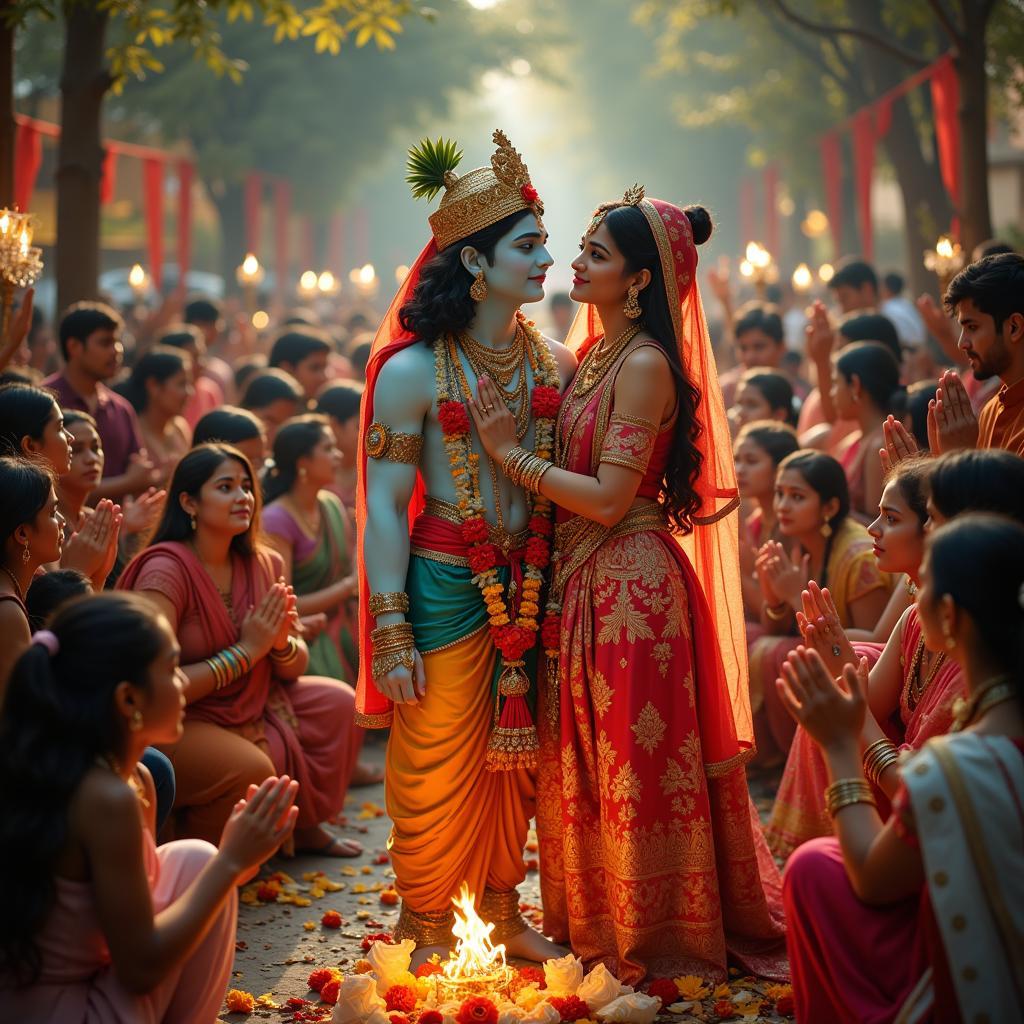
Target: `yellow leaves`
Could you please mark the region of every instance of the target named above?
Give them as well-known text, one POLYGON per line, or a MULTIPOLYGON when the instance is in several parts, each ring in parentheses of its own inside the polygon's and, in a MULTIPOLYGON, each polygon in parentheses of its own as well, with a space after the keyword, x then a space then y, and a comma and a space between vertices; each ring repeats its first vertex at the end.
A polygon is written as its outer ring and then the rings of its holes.
POLYGON ((314 48, 316 53, 327 51, 334 55, 340 53, 341 44, 347 34, 344 29, 332 16, 312 14, 307 16, 307 20, 301 31, 303 37, 315 36, 314 48))
POLYGON ((311 932, 316 930, 317 925, 315 921, 305 921, 302 926, 305 931, 311 932))
POLYGON ((229 23, 233 23, 240 18, 248 22, 252 21, 254 14, 254 8, 251 0, 229 0, 227 11, 227 19, 229 23))
POLYGON ((692 975, 686 975, 673 979, 681 998, 688 1001, 697 1001, 707 998, 712 992, 701 977, 692 975))
POLYGON ((284 2, 275 4, 267 10, 264 19, 264 24, 275 29, 274 40, 275 45, 285 39, 293 40, 298 39, 305 23, 303 15, 298 12, 292 3, 284 2))
POLYGON ((732 991, 730 985, 727 983, 723 983, 716 986, 713 994, 716 999, 732 999, 732 991))
POLYGON ((277 1010, 282 1008, 282 1004, 277 1003, 273 998, 273 993, 269 992, 256 997, 255 1003, 256 1007, 273 1010, 277 1010))
POLYGON ((353 15, 345 26, 346 32, 356 32, 355 45, 360 49, 372 39, 380 50, 394 50, 396 45, 393 36, 402 33, 402 25, 396 16, 397 10, 396 5, 388 0, 368 0, 364 9, 353 15))

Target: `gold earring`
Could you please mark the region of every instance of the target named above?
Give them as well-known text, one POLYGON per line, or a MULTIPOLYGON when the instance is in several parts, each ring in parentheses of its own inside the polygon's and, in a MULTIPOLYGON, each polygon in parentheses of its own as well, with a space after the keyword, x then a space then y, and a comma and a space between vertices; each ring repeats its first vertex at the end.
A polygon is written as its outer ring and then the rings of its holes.
POLYGON ((28 542, 26 542, 23 549, 22 559, 23 563, 27 563, 31 560, 31 555, 30 548, 28 542))
POLYGON ((623 308, 623 312, 626 317, 632 320, 636 320, 642 316, 642 310, 638 301, 639 289, 635 284, 631 284, 627 291, 627 300, 623 308))
POLYGON ((820 534, 826 539, 832 536, 833 530, 827 517, 823 522, 820 528, 820 534))
POLYGON ((305 479, 307 475, 307 469, 304 467, 299 467, 299 475, 300 479, 305 479))
POLYGON ((943 633, 945 639, 944 642, 947 650, 952 650, 956 647, 956 642, 953 636, 952 637, 949 624, 944 622, 942 627, 943 633))
POLYGON ((470 288, 469 293, 472 300, 478 303, 483 301, 487 298, 488 290, 483 270, 479 270, 475 276, 473 283, 470 288))
POLYGON ((197 523, 195 513, 189 515, 191 531, 195 532, 197 527, 197 523))
POLYGON ((142 729, 144 722, 142 714, 138 709, 134 709, 132 712, 129 723, 129 727, 131 731, 136 732, 142 729))

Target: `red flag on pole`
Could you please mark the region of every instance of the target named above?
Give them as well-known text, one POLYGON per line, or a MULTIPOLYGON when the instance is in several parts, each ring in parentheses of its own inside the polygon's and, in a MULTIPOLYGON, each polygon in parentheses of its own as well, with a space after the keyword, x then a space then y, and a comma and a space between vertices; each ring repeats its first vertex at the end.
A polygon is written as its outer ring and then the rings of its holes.
POLYGON ((857 201, 862 253, 865 260, 871 262, 873 258, 873 234, 871 200, 871 192, 875 155, 875 138, 874 107, 868 107, 855 114, 852 121, 855 190, 857 201))
POLYGON ((780 241, 778 199, 779 172, 777 163, 770 163, 764 169, 763 175, 764 191, 764 210, 765 246, 777 262, 780 258, 780 241))
POLYGON ((291 185, 288 181, 280 180, 274 183, 275 235, 275 249, 276 297, 279 302, 285 302, 289 273, 289 240, 288 235, 291 199, 291 185))
POLYGON ((23 123, 18 126, 16 140, 14 176, 14 204, 20 211, 28 211, 42 159, 42 138, 35 126, 30 123, 23 123))
POLYGON ((257 172, 250 172, 246 177, 244 187, 244 218, 247 252, 258 256, 260 240, 260 211, 263 183, 262 176, 257 172))
POLYGON ((159 293, 162 285, 163 253, 163 188, 164 164, 162 159, 146 158, 143 162, 143 183, 144 211, 147 239, 147 250, 150 274, 155 288, 159 293))
POLYGON ((960 204, 961 178, 960 135, 958 116, 959 96, 959 85, 952 57, 948 56, 940 61, 930 81, 933 110, 934 114, 939 162, 942 179, 954 207, 958 209, 960 204))
POLYGON ((820 153, 822 166, 824 199, 833 243, 833 258, 838 259, 842 254, 843 236, 842 162, 840 137, 836 131, 831 131, 822 137, 820 143, 820 153))
POLYGON ((192 208, 192 184, 195 170, 189 160, 180 160, 177 165, 179 202, 178 215, 177 259, 179 271, 179 287, 184 290, 186 286, 186 277, 190 268, 191 252, 192 208))

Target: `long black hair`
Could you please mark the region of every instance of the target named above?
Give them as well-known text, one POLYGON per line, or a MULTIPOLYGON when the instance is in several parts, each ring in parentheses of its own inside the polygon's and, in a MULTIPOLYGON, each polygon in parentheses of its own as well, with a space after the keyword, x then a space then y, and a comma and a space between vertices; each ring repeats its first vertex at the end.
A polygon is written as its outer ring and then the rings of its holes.
POLYGON ((186 372, 191 361, 188 353, 178 348, 157 345, 145 352, 135 364, 129 377, 114 389, 131 402, 137 413, 144 413, 149 403, 147 381, 152 380, 162 383, 179 373, 186 372))
POLYGON ((114 706, 114 690, 123 680, 148 690, 150 668, 163 649, 166 637, 159 628, 155 607, 139 594, 111 592, 73 600, 58 611, 50 627, 60 645, 53 656, 43 644, 33 643, 13 666, 0 719, 0 846, 4 851, 6 873, 18 882, 9 888, 0 922, 0 975, 30 986, 38 977, 42 961, 36 939, 54 902, 56 864, 68 838, 68 807, 85 774, 104 756, 122 757, 124 746, 124 725, 114 706))
POLYGON ((884 415, 897 411, 907 391, 900 383, 900 364, 885 345, 875 342, 856 342, 842 348, 836 358, 836 368, 849 384, 857 377, 863 390, 876 408, 884 415))
POLYGON ((263 502, 270 503, 291 490, 298 477, 298 460, 311 454, 316 445, 327 436, 333 439, 328 418, 318 414, 307 414, 290 420, 279 429, 273 445, 273 470, 265 476, 263 502))
POLYGON ((1006 515, 1024 524, 1024 458, 1004 449, 968 449, 949 453, 931 461, 929 484, 932 503, 946 521, 967 511, 983 511, 1006 515))
POLYGON ((477 305, 468 293, 474 278, 461 262, 461 250, 468 245, 474 248, 492 265, 496 245, 519 221, 535 215, 528 209, 509 215, 492 225, 448 246, 422 267, 418 281, 412 295, 399 310, 399 322, 402 328, 419 339, 431 344, 440 337, 465 331, 474 319, 477 305))
POLYGON ((976 636, 985 656, 994 661, 1016 686, 1018 702, 1024 702, 1024 603, 1021 596, 1024 591, 1024 525, 1003 516, 986 513, 969 513, 937 529, 928 540, 928 564, 930 568, 932 592, 936 601, 948 593, 956 606, 971 615, 976 636))
MULTIPOLYGON (((650 284, 639 293, 642 321, 666 357, 676 382, 677 412, 673 440, 663 480, 663 489, 660 502, 673 526, 687 534, 692 528, 692 517, 700 508, 701 500, 696 490, 696 483, 701 471, 703 457, 696 443, 702 431, 697 412, 701 397, 699 389, 688 377, 681 363, 675 339, 674 321, 669 306, 659 250, 645 215, 638 207, 614 205, 609 208, 604 220, 615 244, 624 257, 627 273, 636 273, 646 268, 651 276, 650 284)), ((691 223, 695 244, 701 244, 709 238, 712 230, 710 215, 702 206, 689 206, 684 211, 691 223)))
POLYGON ((25 452, 22 446, 22 439, 26 436, 41 443, 45 429, 58 405, 52 392, 34 386, 18 384, 9 384, 0 388, 0 455, 23 456, 25 452))
POLYGON ((771 459, 776 467, 783 459, 799 450, 799 441, 795 429, 790 425, 774 420, 756 420, 744 425, 738 433, 735 442, 737 446, 747 440, 761 448, 771 459))
POLYGON ((263 438, 263 428, 259 419, 249 410, 231 406, 223 406, 204 414, 196 424, 193 434, 193 446, 209 442, 220 442, 232 445, 251 440, 259 440, 263 438))
POLYGON ((227 444, 207 443, 195 447, 182 457, 175 468, 170 484, 161 519, 149 543, 151 545, 167 541, 185 542, 193 536, 190 517, 180 503, 181 496, 185 493, 197 500, 201 488, 211 479, 218 466, 230 458, 240 464, 252 482, 255 502, 253 516, 247 531, 232 538, 231 549, 248 557, 255 553, 260 530, 261 499, 257 478, 248 459, 237 449, 227 444))
POLYGON ((827 537, 823 554, 821 578, 818 582, 822 588, 828 585, 828 563, 832 552, 835 533, 842 525, 850 514, 850 499, 847 478, 841 464, 830 455, 810 449, 801 449, 782 460, 778 467, 778 475, 790 469, 799 473, 807 484, 817 495, 822 504, 837 498, 839 503, 836 513, 827 521, 831 531, 827 537))
POLYGON ((39 460, 2 456, 0 460, 0 493, 4 497, 0 504, 0 562, 3 558, 3 547, 18 527, 33 521, 46 504, 54 484, 54 477, 46 464, 39 460))
POLYGON ((792 383, 783 373, 764 367, 753 367, 744 372, 740 379, 741 383, 756 388, 768 404, 772 413, 781 410, 785 415, 785 424, 796 427, 797 417, 794 408, 794 394, 792 383))
POLYGON ((929 479, 933 460, 924 455, 903 460, 894 467, 886 479, 886 483, 892 481, 896 483, 901 495, 917 519, 922 532, 928 519, 927 503, 929 491, 929 479))

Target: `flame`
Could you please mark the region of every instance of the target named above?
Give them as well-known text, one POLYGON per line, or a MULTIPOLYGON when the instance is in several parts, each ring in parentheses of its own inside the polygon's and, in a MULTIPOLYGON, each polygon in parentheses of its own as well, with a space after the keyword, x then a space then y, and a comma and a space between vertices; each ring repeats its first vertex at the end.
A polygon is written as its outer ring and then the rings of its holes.
POLYGON ((10 216, 7 210, 5 209, 0 217, 0 235, 5 236, 7 235, 10 225, 10 216))
POLYGON ((509 980, 511 969, 507 967, 505 956, 505 945, 494 945, 489 937, 495 926, 482 920, 475 910, 475 896, 469 892, 467 884, 463 883, 458 896, 452 900, 455 907, 453 933, 457 941, 453 956, 443 965, 443 972, 445 981, 456 985, 483 981, 500 982, 509 980))
POLYGON ((935 250, 937 256, 944 259, 951 259, 954 254, 954 246, 953 242, 949 237, 944 235, 938 239, 935 250))
POLYGON ((130 286, 134 289, 141 289, 146 283, 146 274, 144 269, 139 263, 135 263, 132 267, 129 273, 128 278, 130 286))
POLYGON ((771 253, 759 243, 755 241, 752 241, 747 244, 745 254, 746 258, 746 262, 750 264, 752 268, 761 269, 768 267, 771 262, 771 253))
POLYGON ((800 292, 805 292, 810 289, 813 282, 813 276, 807 264, 802 262, 795 269, 792 275, 792 282, 794 289, 800 292))
POLYGON ((818 274, 820 280, 824 283, 828 283, 833 278, 835 271, 833 265, 826 262, 819 267, 818 274))
POLYGON ((260 266, 257 257, 252 253, 248 253, 244 259, 241 267, 242 273, 248 277, 253 277, 258 273, 260 266))
POLYGON ((301 290, 308 293, 315 291, 317 287, 318 277, 317 273, 312 270, 306 270, 301 274, 299 285, 301 290))
POLYGON ((317 286, 321 292, 328 293, 333 292, 336 288, 336 279, 333 273, 329 270, 324 270, 317 279, 317 286))

